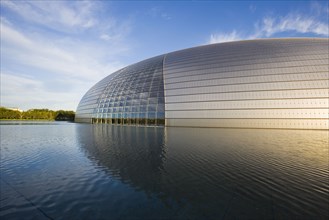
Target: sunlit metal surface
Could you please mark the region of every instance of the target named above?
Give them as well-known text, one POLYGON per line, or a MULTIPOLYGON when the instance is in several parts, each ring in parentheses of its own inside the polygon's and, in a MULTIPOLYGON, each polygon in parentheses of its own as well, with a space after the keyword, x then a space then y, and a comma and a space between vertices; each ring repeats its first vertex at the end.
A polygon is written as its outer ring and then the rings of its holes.
POLYGON ((91 88, 82 99, 78 107, 76 122, 95 122, 100 123, 156 125, 165 123, 166 126, 268 128, 307 129, 329 129, 329 44, 327 39, 303 38, 299 39, 269 39, 242 41, 208 45, 173 52, 137 63, 110 75, 91 88), (161 81, 152 91, 154 78, 161 81), (150 80, 142 81, 136 80, 144 76, 150 80), (138 85, 139 90, 131 89, 133 85, 138 85), (116 85, 119 77, 122 86, 116 85), (115 103, 119 103, 118 109, 114 108, 115 103))

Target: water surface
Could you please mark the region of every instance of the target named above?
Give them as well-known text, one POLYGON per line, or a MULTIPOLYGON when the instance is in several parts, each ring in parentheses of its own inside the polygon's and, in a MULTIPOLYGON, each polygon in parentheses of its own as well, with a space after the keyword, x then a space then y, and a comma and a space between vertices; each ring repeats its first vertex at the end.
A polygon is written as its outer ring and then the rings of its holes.
POLYGON ((32 122, 6 123, 0 124, 1 134, 1 180, 0 219, 7 219, 194 219, 327 219, 329 202, 328 131, 274 130, 248 129, 228 129, 157 127, 138 127, 80 124, 60 122, 32 122))

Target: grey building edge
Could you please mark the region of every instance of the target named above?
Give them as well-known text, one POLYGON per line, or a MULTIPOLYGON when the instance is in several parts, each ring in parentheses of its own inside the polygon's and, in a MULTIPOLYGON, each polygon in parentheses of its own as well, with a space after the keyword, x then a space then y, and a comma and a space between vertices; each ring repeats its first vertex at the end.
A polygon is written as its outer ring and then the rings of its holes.
POLYGON ((177 51, 151 58, 126 67, 111 74, 94 85, 82 98, 77 108, 75 121, 87 123, 101 123, 125 125, 174 126, 193 127, 250 128, 307 129, 329 129, 329 38, 292 38, 290 39, 264 39, 240 41, 207 45, 177 51))

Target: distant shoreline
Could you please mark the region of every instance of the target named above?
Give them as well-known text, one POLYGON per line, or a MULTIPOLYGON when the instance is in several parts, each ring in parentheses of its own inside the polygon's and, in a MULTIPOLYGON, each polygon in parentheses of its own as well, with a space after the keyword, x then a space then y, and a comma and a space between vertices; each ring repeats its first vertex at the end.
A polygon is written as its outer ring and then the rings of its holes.
POLYGON ((56 120, 42 119, 0 119, 0 121, 54 121, 56 120))
POLYGON ((67 121, 72 122, 75 120, 59 120, 51 119, 53 120, 49 119, 0 119, 0 121, 55 121, 53 122, 58 121, 67 121))
POLYGON ((16 109, 12 109, 4 107, 0 107, 0 119, 1 121, 6 120, 12 121, 12 120, 33 121, 74 121, 75 117, 75 112, 73 111, 69 111, 61 110, 55 111, 47 109, 32 109, 25 111, 20 111, 16 109))

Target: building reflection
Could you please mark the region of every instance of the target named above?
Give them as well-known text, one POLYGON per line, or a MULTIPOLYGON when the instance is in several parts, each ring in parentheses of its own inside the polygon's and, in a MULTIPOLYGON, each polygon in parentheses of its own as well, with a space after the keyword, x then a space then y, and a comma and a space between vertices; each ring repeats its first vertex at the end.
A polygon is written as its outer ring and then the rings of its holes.
POLYGON ((164 133, 164 127, 149 127, 115 126, 98 124, 93 126, 78 126, 79 132, 79 139, 87 156, 99 166, 104 168, 111 173, 112 176, 121 180, 122 182, 127 183, 137 188, 145 190, 147 192, 152 191, 154 184, 161 179, 161 172, 163 169, 163 162, 165 158, 164 133))
POLYGON ((111 176, 152 197, 158 198, 167 206, 178 207, 200 218, 226 217, 233 218, 258 216, 265 219, 272 217, 283 218, 288 218, 292 216, 327 216, 325 206, 328 202, 328 198, 324 196, 329 189, 326 178, 329 174, 328 167, 328 133, 324 131, 276 130, 246 129, 228 129, 160 127, 147 127, 117 126, 100 124, 92 125, 80 124, 77 128, 81 147, 89 159, 108 172, 111 176), (280 212, 285 214, 277 216, 280 212))

